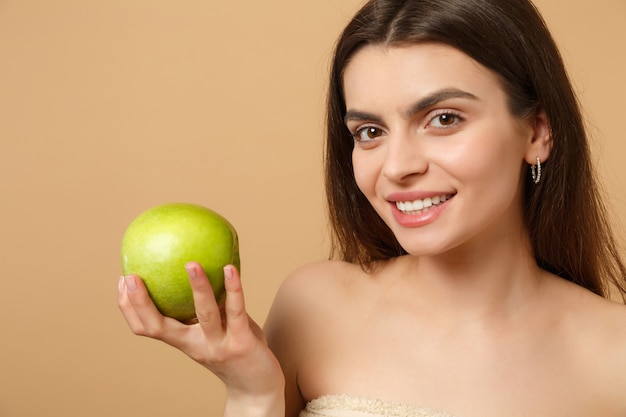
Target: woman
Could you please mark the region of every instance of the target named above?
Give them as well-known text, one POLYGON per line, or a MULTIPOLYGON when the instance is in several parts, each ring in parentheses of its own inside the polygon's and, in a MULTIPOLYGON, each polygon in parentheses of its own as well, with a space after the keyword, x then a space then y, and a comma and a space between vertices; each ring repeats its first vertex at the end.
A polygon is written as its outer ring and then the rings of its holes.
POLYGON ((228 389, 225 415, 232 416, 530 416, 626 416, 626 308, 608 300, 610 291, 626 296, 625 269, 620 260, 595 181, 580 112, 555 44, 535 8, 526 0, 371 0, 357 13, 338 41, 332 67, 328 102, 326 178, 330 217, 334 235, 334 260, 306 266, 287 277, 276 298, 263 332, 246 315, 238 272, 231 266, 225 267, 227 296, 221 312, 198 263, 188 264, 199 324, 187 326, 159 315, 137 276, 126 277, 121 283, 119 305, 133 332, 173 344, 223 379, 228 389))

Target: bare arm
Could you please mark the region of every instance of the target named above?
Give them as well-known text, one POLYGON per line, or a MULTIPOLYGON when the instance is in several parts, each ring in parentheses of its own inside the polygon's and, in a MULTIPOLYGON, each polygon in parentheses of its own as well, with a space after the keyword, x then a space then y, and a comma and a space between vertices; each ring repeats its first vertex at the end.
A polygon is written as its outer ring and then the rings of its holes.
POLYGON ((320 313, 318 309, 319 283, 319 276, 325 272, 317 264, 303 267, 291 274, 282 284, 276 296, 264 327, 265 332, 270 347, 280 362, 285 378, 285 417, 297 417, 306 405, 306 400, 302 394, 300 385, 302 381, 301 367, 312 342, 311 335, 316 333, 317 323, 320 313))

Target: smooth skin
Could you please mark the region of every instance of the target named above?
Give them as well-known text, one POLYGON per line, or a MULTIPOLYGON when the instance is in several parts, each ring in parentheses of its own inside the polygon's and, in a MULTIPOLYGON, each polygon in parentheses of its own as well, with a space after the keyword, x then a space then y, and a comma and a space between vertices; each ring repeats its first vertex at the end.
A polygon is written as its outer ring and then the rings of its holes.
POLYGON ((224 267, 226 294, 224 305, 218 305, 209 281, 200 265, 196 263, 189 263, 186 267, 188 272, 196 306, 197 324, 184 324, 174 319, 162 316, 150 298, 140 277, 133 275, 120 278, 118 301, 120 309, 133 333, 162 341, 180 350, 218 376, 229 387, 224 416, 284 416, 284 400, 283 395, 284 379, 278 362, 267 346, 262 330, 246 313, 240 277, 235 267, 231 265, 224 267))
POLYGON ((223 379, 228 389, 226 415, 297 416, 307 402, 323 395, 346 393, 430 408, 462 417, 543 416, 557 417, 626 416, 626 306, 608 301, 539 268, 533 259, 522 211, 522 185, 529 163, 550 158, 549 124, 541 110, 525 120, 511 116, 499 78, 464 54, 446 45, 424 43, 401 47, 367 46, 354 56, 344 74, 344 88, 348 114, 345 125, 356 137, 353 160, 357 185, 410 254, 375 264, 369 274, 358 266, 334 260, 310 264, 291 274, 280 288, 264 328, 268 343, 246 314, 239 276, 231 269, 226 284, 226 303, 221 312, 207 284, 192 277, 203 275, 195 266, 190 272, 200 322, 189 326, 162 317, 153 307, 138 276, 121 280, 120 307, 134 333, 159 339, 180 349, 223 379), (397 211, 395 201, 442 194, 452 197, 431 212, 402 214, 397 211))

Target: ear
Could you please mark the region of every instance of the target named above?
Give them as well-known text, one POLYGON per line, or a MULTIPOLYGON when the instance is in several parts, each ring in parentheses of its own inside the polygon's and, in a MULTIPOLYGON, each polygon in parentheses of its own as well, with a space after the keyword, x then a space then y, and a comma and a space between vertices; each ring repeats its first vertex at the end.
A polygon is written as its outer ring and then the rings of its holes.
POLYGON ((543 164, 549 157, 552 146, 551 128, 545 112, 543 109, 539 109, 530 121, 530 124, 532 135, 527 145, 525 156, 525 160, 529 165, 536 164, 537 156, 543 164))

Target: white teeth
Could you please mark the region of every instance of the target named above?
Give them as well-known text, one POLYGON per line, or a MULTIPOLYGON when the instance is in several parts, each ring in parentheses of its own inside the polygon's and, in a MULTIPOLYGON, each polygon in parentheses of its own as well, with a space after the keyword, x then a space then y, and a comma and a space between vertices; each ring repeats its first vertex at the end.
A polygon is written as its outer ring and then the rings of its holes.
POLYGON ((419 199, 412 201, 396 201, 396 207, 401 211, 407 213, 414 212, 426 209, 430 209, 431 207, 436 206, 448 200, 452 195, 439 195, 441 196, 428 197, 424 199, 419 199))

